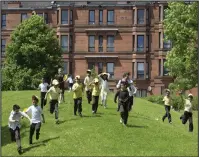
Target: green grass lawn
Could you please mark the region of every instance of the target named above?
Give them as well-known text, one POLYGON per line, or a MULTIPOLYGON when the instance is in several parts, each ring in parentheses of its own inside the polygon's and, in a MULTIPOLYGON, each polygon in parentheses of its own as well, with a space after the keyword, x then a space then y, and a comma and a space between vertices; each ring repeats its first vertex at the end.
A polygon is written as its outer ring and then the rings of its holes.
MULTIPOLYGON (((169 124, 167 118, 163 124, 161 118, 165 112, 165 111, 163 106, 151 103, 145 100, 139 98, 135 98, 135 102, 132 113, 130 112, 128 121, 129 127, 125 127, 119 123, 120 118, 119 114, 116 110, 117 106, 113 101, 113 96, 109 95, 108 105, 108 109, 104 109, 101 105, 98 109, 98 114, 93 116, 91 112, 91 105, 88 105, 84 95, 83 104, 83 118, 73 116, 73 104, 72 93, 65 92, 66 103, 59 106, 61 124, 57 125, 55 124, 54 115, 49 114, 49 105, 45 106, 44 111, 46 123, 42 125, 40 138, 37 142, 34 135, 33 145, 29 146, 29 122, 26 118, 21 121, 22 125, 21 133, 22 141, 22 146, 24 150, 24 154, 22 156, 98 156, 198 156, 198 119, 197 112, 194 112, 194 132, 192 133, 188 132, 188 122, 186 125, 182 125, 179 118, 182 112, 171 111, 173 124, 169 124)), ((19 91, 15 92, 2 92, 2 141, 2 156, 14 156, 18 155, 15 143, 11 143, 7 125, 10 112, 12 109, 13 104, 17 103, 23 109, 29 107, 31 104, 31 96, 36 93, 39 97, 39 91, 19 91)))

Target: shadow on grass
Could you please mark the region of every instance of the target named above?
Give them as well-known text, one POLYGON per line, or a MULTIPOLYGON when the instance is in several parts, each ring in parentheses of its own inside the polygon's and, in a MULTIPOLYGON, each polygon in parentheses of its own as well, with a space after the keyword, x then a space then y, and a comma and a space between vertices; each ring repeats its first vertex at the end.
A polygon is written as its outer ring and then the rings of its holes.
POLYGON ((88 118, 92 118, 101 117, 101 115, 99 115, 95 114, 97 115, 86 116, 88 115, 83 115, 83 117, 88 118))
POLYGON ((132 125, 127 125, 128 127, 133 128, 148 128, 148 126, 144 126, 132 125))
POLYGON ((47 143, 52 140, 60 138, 59 136, 57 137, 51 138, 44 140, 40 142, 32 143, 34 144, 29 147, 23 149, 23 153, 25 153, 31 150, 31 149, 39 147, 43 145, 44 146, 46 146, 46 142, 47 143))
POLYGON ((136 116, 132 115, 133 116, 128 116, 130 117, 143 119, 148 120, 152 120, 152 119, 145 117, 140 116, 136 116))

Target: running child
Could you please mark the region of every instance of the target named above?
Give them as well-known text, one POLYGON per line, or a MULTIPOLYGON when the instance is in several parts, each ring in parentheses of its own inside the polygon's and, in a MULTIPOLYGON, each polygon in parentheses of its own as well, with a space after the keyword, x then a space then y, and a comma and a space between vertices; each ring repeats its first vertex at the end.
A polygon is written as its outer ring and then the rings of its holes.
POLYGON ((11 137, 11 141, 14 142, 16 142, 17 146, 17 150, 19 154, 22 154, 21 140, 20 135, 20 127, 21 129, 20 121, 22 117, 25 117, 29 119, 29 120, 31 124, 31 120, 28 115, 23 112, 20 111, 20 105, 19 107, 16 103, 14 106, 13 104, 13 109, 10 114, 9 119, 9 120, 8 124, 11 137))
POLYGON ((48 89, 49 86, 50 88, 50 85, 46 82, 44 78, 43 79, 41 84, 39 84, 39 88, 41 91, 40 98, 41 96, 41 106, 42 110, 43 108, 46 104, 46 103, 45 99, 44 99, 48 89))
POLYGON ((95 81, 90 84, 90 85, 92 89, 92 101, 93 99, 92 106, 92 113, 95 114, 96 114, 98 108, 99 96, 100 92, 100 88, 99 79, 95 78, 94 80, 95 81))
POLYGON ((83 85, 80 81, 80 76, 76 76, 75 79, 76 82, 75 83, 72 88, 73 92, 74 92, 73 96, 74 102, 74 114, 76 117, 76 113, 78 109, 78 113, 81 118, 82 116, 82 94, 84 90, 83 85))
POLYGON ((69 75, 68 80, 67 78, 67 82, 69 83, 69 91, 72 91, 73 83, 72 75, 69 75))
POLYGON ((186 123, 189 119, 189 132, 193 132, 193 119, 192 114, 193 116, 192 111, 192 107, 193 95, 191 94, 189 94, 187 99, 183 99, 182 94, 181 92, 180 94, 182 99, 184 103, 185 108, 184 109, 184 114, 179 118, 182 120, 182 124, 186 124, 186 123))
POLYGON ((55 111, 55 116, 56 124, 59 124, 58 115, 58 104, 60 103, 61 97, 61 91, 59 87, 57 86, 59 86, 59 82, 57 80, 53 80, 52 83, 53 86, 47 91, 45 98, 46 101, 49 94, 50 102, 49 101, 50 105, 50 112, 52 115, 55 111))
POLYGON ((109 81, 110 75, 109 73, 102 73, 98 75, 98 76, 100 80, 101 86, 101 92, 100 93, 102 104, 104 107, 105 108, 107 108, 107 97, 109 90, 108 79, 109 81))
POLYGON ((88 102, 89 105, 92 100, 92 90, 91 86, 88 86, 92 83, 93 79, 91 75, 91 70, 87 70, 87 75, 84 80, 85 89, 88 102))
POLYGON ((43 112, 40 106, 38 106, 38 104, 39 100, 37 96, 33 95, 32 98, 32 105, 26 110, 26 114, 31 114, 31 123, 32 123, 30 127, 29 142, 29 144, 32 144, 32 140, 34 133, 35 129, 36 131, 36 140, 40 139, 39 138, 41 125, 41 117, 42 115, 43 123, 45 123, 45 121, 44 117, 43 112))
POLYGON ((118 99, 118 109, 120 112, 121 117, 120 122, 122 124, 125 126, 127 125, 128 117, 128 111, 129 113, 128 107, 129 101, 128 103, 129 98, 129 94, 127 88, 127 84, 129 83, 125 82, 122 81, 121 84, 121 88, 115 95, 114 102, 117 103, 117 97, 118 99))
POLYGON ((168 120, 171 125, 172 123, 170 111, 171 107, 171 103, 170 100, 171 102, 170 91, 168 88, 166 91, 166 96, 164 96, 163 101, 164 101, 165 109, 166 112, 164 116, 162 118, 163 123, 166 117, 168 117, 168 120))

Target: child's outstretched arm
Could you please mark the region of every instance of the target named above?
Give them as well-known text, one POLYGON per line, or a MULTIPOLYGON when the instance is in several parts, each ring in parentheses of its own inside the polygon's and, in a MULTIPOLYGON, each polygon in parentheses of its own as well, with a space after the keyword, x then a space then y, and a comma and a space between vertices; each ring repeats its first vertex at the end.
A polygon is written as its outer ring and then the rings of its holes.
POLYGON ((22 116, 27 118, 30 122, 31 124, 31 120, 29 116, 25 113, 20 111, 20 112, 22 116))

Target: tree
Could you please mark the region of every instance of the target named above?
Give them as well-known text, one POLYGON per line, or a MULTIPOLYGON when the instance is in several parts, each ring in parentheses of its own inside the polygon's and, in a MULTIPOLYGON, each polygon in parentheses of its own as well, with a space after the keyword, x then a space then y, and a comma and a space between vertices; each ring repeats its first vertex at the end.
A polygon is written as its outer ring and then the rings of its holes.
POLYGON ((12 32, 11 37, 11 41, 8 45, 6 49, 6 54, 5 67, 3 70, 3 89, 8 90, 12 88, 13 90, 17 90, 32 89, 38 86, 38 84, 41 80, 42 77, 46 76, 50 76, 54 75, 57 71, 58 67, 62 67, 61 57, 62 53, 54 30, 44 23, 44 19, 38 15, 34 14, 28 19, 24 21, 12 32))
POLYGON ((192 88, 196 86, 198 81, 198 55, 197 51, 198 47, 197 43, 198 37, 198 23, 197 14, 198 10, 197 6, 197 2, 194 2, 190 4, 186 4, 185 2, 169 2, 168 4, 168 8, 165 12, 166 14, 164 22, 164 32, 166 36, 166 40, 169 40, 168 39, 172 41, 172 48, 170 52, 168 52, 167 59, 165 66, 170 70, 169 74, 175 78, 177 79, 174 83, 179 84, 177 85, 182 86, 182 84, 186 84, 181 87, 185 89, 190 88, 192 88))

